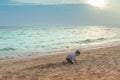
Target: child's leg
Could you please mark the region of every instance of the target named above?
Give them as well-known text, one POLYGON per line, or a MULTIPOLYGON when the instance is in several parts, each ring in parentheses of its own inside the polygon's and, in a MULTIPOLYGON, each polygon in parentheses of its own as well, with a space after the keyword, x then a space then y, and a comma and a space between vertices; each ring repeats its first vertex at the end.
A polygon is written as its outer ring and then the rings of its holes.
POLYGON ((69 64, 73 64, 72 60, 68 58, 66 58, 66 59, 69 64))

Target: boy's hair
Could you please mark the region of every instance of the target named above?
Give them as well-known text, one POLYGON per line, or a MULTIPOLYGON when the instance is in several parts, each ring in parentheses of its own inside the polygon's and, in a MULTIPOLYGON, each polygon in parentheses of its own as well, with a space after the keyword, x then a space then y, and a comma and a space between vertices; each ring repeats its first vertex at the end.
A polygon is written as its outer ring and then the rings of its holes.
POLYGON ((78 54, 82 53, 78 50, 74 53, 78 54))

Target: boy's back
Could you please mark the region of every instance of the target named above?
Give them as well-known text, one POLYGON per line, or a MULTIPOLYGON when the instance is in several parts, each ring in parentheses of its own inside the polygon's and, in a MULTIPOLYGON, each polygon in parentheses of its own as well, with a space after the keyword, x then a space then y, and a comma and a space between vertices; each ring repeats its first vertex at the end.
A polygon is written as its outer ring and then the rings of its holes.
POLYGON ((68 55, 67 58, 71 59, 72 60, 76 59, 76 57, 75 53, 72 53, 68 55))

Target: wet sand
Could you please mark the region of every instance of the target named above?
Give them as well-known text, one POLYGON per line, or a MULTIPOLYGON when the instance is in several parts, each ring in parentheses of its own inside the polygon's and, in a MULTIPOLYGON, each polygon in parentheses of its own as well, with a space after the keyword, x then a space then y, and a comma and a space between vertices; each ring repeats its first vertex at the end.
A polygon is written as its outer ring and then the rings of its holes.
POLYGON ((78 60, 78 64, 68 65, 70 64, 63 64, 64 60, 65 62, 65 57, 66 57, 68 53, 56 54, 49 55, 38 57, 26 58, 14 60, 5 61, 1 61, 0 64, 0 80, 120 80, 120 46, 115 46, 117 47, 111 47, 95 49, 80 51, 83 53, 76 59, 78 60))

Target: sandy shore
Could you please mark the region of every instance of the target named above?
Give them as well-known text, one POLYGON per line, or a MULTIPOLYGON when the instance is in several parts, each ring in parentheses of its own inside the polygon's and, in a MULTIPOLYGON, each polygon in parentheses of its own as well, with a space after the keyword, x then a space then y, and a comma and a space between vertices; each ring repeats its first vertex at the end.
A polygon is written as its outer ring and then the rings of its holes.
POLYGON ((116 46, 118 47, 110 47, 106 48, 94 49, 82 51, 82 53, 77 59, 79 63, 78 65, 74 64, 75 65, 69 65, 67 64, 63 65, 62 62, 66 60, 64 59, 68 53, 58 54, 50 55, 46 56, 38 57, 23 59, 0 62, 0 80, 120 80, 120 46, 116 46))

